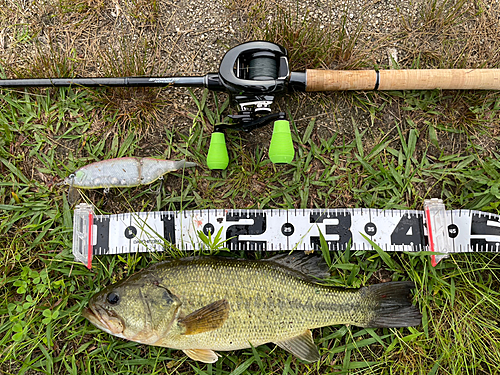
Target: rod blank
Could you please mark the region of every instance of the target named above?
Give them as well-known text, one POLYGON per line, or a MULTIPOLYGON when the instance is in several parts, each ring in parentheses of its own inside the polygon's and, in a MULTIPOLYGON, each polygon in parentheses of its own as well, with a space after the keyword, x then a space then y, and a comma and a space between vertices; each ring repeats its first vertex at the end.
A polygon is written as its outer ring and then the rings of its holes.
POLYGON ((108 78, 90 78, 52 78, 30 79, 10 79, 0 80, 0 88, 41 87, 67 87, 71 86, 90 87, 164 87, 170 86, 191 87, 204 87, 206 84, 206 77, 130 77, 108 78))

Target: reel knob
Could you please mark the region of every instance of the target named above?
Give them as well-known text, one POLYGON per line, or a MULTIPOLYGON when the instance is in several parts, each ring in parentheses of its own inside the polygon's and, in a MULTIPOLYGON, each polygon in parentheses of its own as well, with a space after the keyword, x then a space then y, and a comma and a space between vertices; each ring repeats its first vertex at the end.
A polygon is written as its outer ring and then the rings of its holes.
POLYGON ((278 120, 274 122, 274 127, 272 137, 269 148, 269 154, 270 160, 274 163, 289 164, 293 159, 295 154, 290 128, 289 121, 285 120, 278 120))
POLYGON ((220 132, 213 132, 211 136, 210 144, 209 149, 207 156, 207 165, 211 170, 215 169, 219 170, 223 170, 227 168, 229 161, 229 159, 225 139, 224 133, 220 132))

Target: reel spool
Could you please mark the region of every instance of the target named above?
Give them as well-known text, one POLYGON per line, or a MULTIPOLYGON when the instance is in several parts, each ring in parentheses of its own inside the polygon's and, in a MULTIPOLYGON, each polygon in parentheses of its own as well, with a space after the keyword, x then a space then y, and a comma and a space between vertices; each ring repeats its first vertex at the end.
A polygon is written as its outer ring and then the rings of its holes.
MULTIPOLYGON (((224 135, 221 130, 228 129, 250 131, 258 127, 263 126, 272 121, 276 120, 269 151, 270 159, 276 163, 290 163, 293 159, 294 153, 289 124, 285 119, 285 113, 271 114, 271 105, 276 97, 286 92, 286 85, 290 75, 286 48, 273 43, 262 41, 244 43, 235 47, 226 53, 220 64, 217 84, 230 94, 232 100, 239 105, 239 114, 228 116, 236 121, 236 125, 222 125, 216 126, 212 135, 207 160, 207 164, 210 169, 225 169, 229 161, 224 135)), ((213 89, 217 89, 214 84, 213 89)))
POLYGON ((248 64, 248 77, 250 80, 261 81, 277 79, 278 77, 278 67, 276 61, 273 57, 273 55, 266 52, 258 52, 253 54, 248 64))

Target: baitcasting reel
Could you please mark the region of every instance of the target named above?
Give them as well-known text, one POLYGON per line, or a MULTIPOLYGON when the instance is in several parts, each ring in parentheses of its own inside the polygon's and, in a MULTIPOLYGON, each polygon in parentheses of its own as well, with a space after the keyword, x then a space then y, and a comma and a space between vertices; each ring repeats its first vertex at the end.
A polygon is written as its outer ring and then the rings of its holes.
POLYGON ((305 73, 290 73, 289 68, 286 49, 276 44, 262 41, 254 41, 239 45, 228 51, 222 59, 218 74, 207 74, 206 79, 206 87, 212 90, 228 92, 232 101, 238 105, 239 110, 238 114, 228 116, 233 120, 233 124, 222 124, 215 127, 207 157, 207 164, 210 169, 226 169, 228 162, 228 158, 223 129, 250 131, 274 121, 275 125, 269 151, 270 158, 275 163, 288 163, 293 160, 294 152, 289 125, 284 112, 272 113, 271 106, 275 99, 286 92, 288 86, 305 87, 305 73))
MULTIPOLYGON (((271 105, 277 96, 285 93, 287 87, 293 86, 298 90, 305 91, 306 73, 290 73, 288 63, 286 49, 276 44, 262 41, 253 41, 236 46, 227 52, 221 62, 219 73, 210 73, 203 76, 151 77, 111 77, 107 78, 95 77, 23 79, 10 79, 0 80, 0 88, 37 87, 67 87, 71 86, 92 87, 203 87, 211 90, 228 92, 233 102, 237 104, 239 109, 238 114, 230 116, 234 123, 216 126, 207 159, 209 168, 214 169, 226 169, 228 162, 228 158, 222 131, 226 129, 249 131, 267 124, 275 120, 280 124, 279 128, 283 131, 287 129, 284 113, 271 113, 271 105)), ((280 141, 271 142, 270 155, 274 162, 290 162, 293 158, 293 148, 289 131, 281 134, 280 141)))

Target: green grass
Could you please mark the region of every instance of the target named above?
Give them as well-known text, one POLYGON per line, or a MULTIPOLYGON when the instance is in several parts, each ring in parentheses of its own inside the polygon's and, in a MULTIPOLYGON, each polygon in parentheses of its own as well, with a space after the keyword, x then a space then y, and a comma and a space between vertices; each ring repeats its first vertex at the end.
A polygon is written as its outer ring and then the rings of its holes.
MULTIPOLYGON (((424 326, 415 328, 370 330, 351 327, 328 327, 314 332, 323 357, 318 364, 305 364, 271 345, 228 353, 214 366, 187 361, 179 351, 138 345, 114 338, 94 328, 80 316, 80 311, 93 292, 151 263, 179 253, 117 257, 99 257, 92 272, 73 262, 71 254, 71 211, 65 195, 66 188, 48 184, 59 181, 73 170, 94 160, 140 154, 142 138, 131 131, 104 140, 97 134, 82 140, 79 135, 91 127, 86 115, 94 102, 87 92, 62 89, 41 94, 6 92, 2 95, 4 110, 0 118, 7 135, 2 141, 0 154, 4 176, 1 184, 3 289, 0 327, 2 354, 1 367, 5 372, 76 373, 163 373, 245 373, 253 371, 299 373, 334 371, 342 373, 386 373, 391 368, 397 373, 428 373, 439 368, 440 373, 458 373, 467 366, 472 374, 493 372, 498 361, 498 325, 498 257, 491 255, 456 255, 431 269, 427 255, 393 254, 387 260, 374 253, 350 252, 331 255, 332 285, 363 286, 383 270, 394 279, 413 279, 417 284, 417 301, 424 314, 424 326), (36 172, 28 167, 36 163, 36 172)), ((465 207, 495 211, 498 204, 498 160, 471 146, 459 154, 429 155, 429 148, 434 147, 428 134, 408 119, 374 142, 353 123, 354 138, 348 140, 337 135, 325 140, 315 136, 315 122, 311 120, 303 130, 293 122, 297 158, 290 166, 274 166, 267 159, 265 150, 258 147, 247 149, 248 135, 228 132, 231 166, 223 172, 211 172, 204 168, 167 177, 159 195, 154 193, 158 186, 110 192, 108 197, 98 191, 85 192, 84 199, 93 202, 105 212, 233 207, 336 207, 351 206, 393 208, 420 208, 423 199, 434 196, 429 190, 439 191, 450 207, 465 207), (427 148, 417 146, 428 139, 427 148), (177 187, 169 191, 170 182, 177 187)), ((186 157, 203 164, 203 149, 207 150, 208 128, 224 119, 214 104, 212 93, 195 96, 199 110, 192 113, 193 124, 183 136, 171 135, 168 156, 172 158, 186 157)), ((245 257, 253 254, 232 254, 245 257)))
MULTIPOLYGON (((150 156, 197 161, 201 167, 167 175, 164 181, 140 188, 82 191, 75 199, 94 203, 101 213, 218 208, 319 208, 359 207, 421 209, 424 198, 443 197, 448 209, 466 208, 500 213, 499 101, 497 92, 439 92, 341 93, 337 95, 295 95, 276 104, 289 115, 297 157, 289 166, 273 165, 268 159, 270 126, 248 134, 226 131, 230 163, 226 171, 209 171, 204 162, 213 125, 227 121, 227 115, 233 112, 225 96, 198 90, 192 92, 189 104, 170 103, 175 95, 166 90, 125 90, 31 89, 0 90, 0 373, 11 374, 167 374, 327 374, 495 374, 500 360, 500 258, 495 254, 455 254, 432 269, 428 254, 360 252, 322 253, 331 266, 330 285, 357 287, 382 280, 413 280, 416 284, 415 302, 423 312, 423 326, 406 329, 368 329, 340 326, 325 327, 312 332, 323 358, 316 364, 306 364, 271 344, 234 352, 224 352, 217 364, 207 365, 189 360, 180 351, 136 344, 115 338, 93 327, 79 314, 94 292, 161 259, 186 255, 172 248, 164 253, 97 257, 91 271, 72 260, 72 203, 66 187, 57 184, 76 169, 93 161, 122 156, 150 156), (165 113, 176 113, 165 122, 165 113)), ((362 30, 346 38, 341 24, 324 35, 300 15, 284 12, 291 28, 273 24, 259 31, 271 38, 281 37, 299 64, 349 64, 363 40, 362 30), (309 47, 325 43, 347 53, 325 62, 322 49, 309 47)), ((94 56, 110 75, 155 74, 151 61, 158 47, 124 40, 111 54, 94 56)), ((462 1, 431 2, 418 20, 406 20, 410 26, 425 23, 452 36, 473 13, 462 1), (452 9, 443 5, 452 3, 461 7, 452 9)), ((34 53, 36 64, 11 66, 10 75, 81 74, 82 63, 76 55, 53 46, 47 56, 34 53)), ((449 48, 432 55, 411 50, 399 63, 401 67, 446 67, 458 62, 466 67, 478 63, 463 52, 473 48, 475 35, 466 34, 470 41, 457 51, 458 39, 450 39, 449 48)), ((127 8, 130 16, 147 25, 157 21, 159 2, 136 1, 127 8)), ((86 17, 102 8, 102 2, 60 1, 58 14, 86 17)), ((16 24, 14 45, 35 47, 33 25, 16 24)), ((431 29, 423 27, 391 36, 404 42, 425 42, 431 29)), ((206 238, 207 252, 228 255, 218 238, 206 238)), ((492 48, 483 61, 488 66, 499 65, 492 48)), ((484 7, 478 7, 477 22, 487 22, 489 16, 484 7)), ((236 257, 262 258, 265 253, 231 253, 236 257)), ((495 47, 495 37, 485 42, 495 47)))

